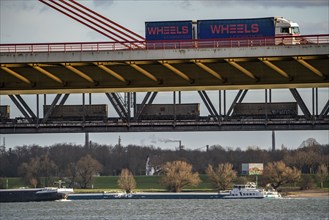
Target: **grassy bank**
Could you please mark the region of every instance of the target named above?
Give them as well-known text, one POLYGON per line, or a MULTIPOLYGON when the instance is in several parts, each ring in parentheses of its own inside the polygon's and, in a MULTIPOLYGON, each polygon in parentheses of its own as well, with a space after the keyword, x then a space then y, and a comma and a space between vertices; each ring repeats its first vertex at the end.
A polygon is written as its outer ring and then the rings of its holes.
MULTIPOLYGON (((117 185, 118 176, 99 176, 101 177, 96 177, 91 189, 82 189, 84 190, 77 189, 77 191, 84 192, 93 192, 114 191, 118 191, 119 189, 117 185)), ((165 187, 160 183, 160 176, 135 176, 136 184, 136 191, 165 191, 165 187)), ((25 187, 27 186, 22 178, 16 177, 18 178, 0 178, 0 185, 3 188, 7 188, 7 179, 8 181, 8 188, 14 188, 25 187)), ((202 181, 197 187, 192 187, 183 190, 189 191, 187 190, 208 191, 213 191, 212 186, 206 174, 201 174, 200 177, 202 181)), ((281 188, 284 190, 282 191, 291 191, 292 189, 297 190, 300 188, 291 184, 281 188)), ((328 181, 324 184, 324 188, 329 188, 329 183, 328 181)), ((41 182, 44 183, 44 179, 41 179, 41 182)), ((59 179, 53 179, 54 182, 59 179)), ((319 187, 320 183, 317 183, 318 188, 319 187)))

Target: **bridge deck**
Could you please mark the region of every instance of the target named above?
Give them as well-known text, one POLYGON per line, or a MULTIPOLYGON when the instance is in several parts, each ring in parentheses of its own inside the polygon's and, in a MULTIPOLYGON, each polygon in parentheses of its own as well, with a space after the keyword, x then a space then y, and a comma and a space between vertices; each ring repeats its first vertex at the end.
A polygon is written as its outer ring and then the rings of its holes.
POLYGON ((162 45, 161 49, 124 50, 120 48, 109 48, 111 43, 40 44, 36 45, 0 45, 0 94, 74 93, 119 92, 172 91, 176 90, 185 91, 197 90, 282 88, 329 87, 329 46, 328 42, 318 44, 288 45, 262 45, 249 42, 236 47, 224 47, 213 43, 197 47, 189 48, 183 45, 162 45))

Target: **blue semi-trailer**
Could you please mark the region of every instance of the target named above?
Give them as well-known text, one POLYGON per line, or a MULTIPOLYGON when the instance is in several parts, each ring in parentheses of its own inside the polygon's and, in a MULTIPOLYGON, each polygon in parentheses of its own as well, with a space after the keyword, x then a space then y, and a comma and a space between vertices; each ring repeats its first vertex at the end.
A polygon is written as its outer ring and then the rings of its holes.
MULTIPOLYGON (((145 23, 145 37, 147 41, 178 41, 198 39, 200 40, 215 39, 249 38, 271 38, 283 36, 285 37, 290 36, 293 38, 286 38, 284 44, 297 44, 299 43, 298 39, 293 37, 294 36, 300 36, 299 25, 296 23, 281 17, 267 17, 265 18, 230 19, 197 20, 197 21, 188 20, 182 21, 154 21, 145 23)), ((276 45, 281 41, 275 41, 276 45)))
POLYGON ((146 40, 189 40, 195 38, 195 36, 193 36, 194 31, 193 30, 193 24, 192 20, 188 21, 170 21, 150 22, 146 22, 145 25, 145 36, 146 40))

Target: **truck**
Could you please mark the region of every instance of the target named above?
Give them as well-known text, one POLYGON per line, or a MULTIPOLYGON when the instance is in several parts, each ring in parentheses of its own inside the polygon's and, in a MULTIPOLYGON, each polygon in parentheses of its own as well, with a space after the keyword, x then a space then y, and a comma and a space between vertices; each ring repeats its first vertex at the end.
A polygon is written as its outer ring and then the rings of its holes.
POLYGON ((226 19, 196 20, 172 21, 145 22, 145 38, 148 43, 152 43, 152 41, 171 41, 202 40, 228 39, 264 38, 272 40, 273 44, 300 44, 298 37, 300 33, 298 24, 282 17, 266 17, 264 18, 229 19, 226 19))

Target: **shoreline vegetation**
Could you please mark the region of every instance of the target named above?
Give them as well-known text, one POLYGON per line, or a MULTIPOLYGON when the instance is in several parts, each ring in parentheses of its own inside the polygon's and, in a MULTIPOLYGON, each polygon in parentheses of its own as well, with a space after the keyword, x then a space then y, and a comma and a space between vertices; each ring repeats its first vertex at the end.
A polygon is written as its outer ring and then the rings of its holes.
MULTIPOLYGON (((314 188, 303 190, 296 186, 288 185, 279 188, 279 191, 282 196, 286 198, 329 198, 329 182, 324 182, 324 188, 320 188, 318 183, 314 188)), ((81 189, 74 187, 74 193, 102 193, 106 192, 115 193, 123 192, 123 190, 119 188, 117 184, 118 176, 101 176, 95 178, 95 181, 91 187, 87 189, 81 189)), ((167 192, 163 186, 159 182, 161 176, 135 176, 136 184, 136 189, 132 192, 167 192)), ((196 187, 191 187, 183 189, 183 192, 216 192, 212 187, 206 175, 200 175, 202 182, 196 187)), ((16 188, 26 187, 26 185, 23 178, 17 177, 13 177, 9 178, 2 178, 2 188, 7 188, 11 189, 16 188)), ((59 178, 54 178, 51 182, 57 182, 59 178)), ((68 182, 66 182, 65 186, 68 187, 68 182)), ((247 180, 252 182, 252 179, 247 180)), ((56 184, 51 186, 56 187, 56 184)))

